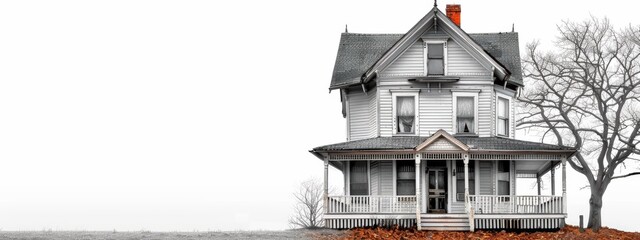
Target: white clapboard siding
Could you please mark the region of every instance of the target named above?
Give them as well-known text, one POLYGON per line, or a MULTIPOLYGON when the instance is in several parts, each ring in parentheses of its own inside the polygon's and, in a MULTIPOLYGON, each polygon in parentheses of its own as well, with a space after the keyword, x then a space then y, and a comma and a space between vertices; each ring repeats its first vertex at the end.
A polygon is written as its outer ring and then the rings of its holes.
POLYGON ((388 137, 392 136, 393 129, 392 114, 393 107, 392 106, 392 96, 388 89, 384 89, 380 88, 379 93, 379 112, 380 118, 379 120, 380 136, 384 137, 388 137))
POLYGON ((452 40, 449 40, 447 44, 447 70, 450 75, 467 75, 471 73, 484 73, 490 71, 484 67, 463 48, 459 44, 452 40))
POLYGON ((494 123, 490 125, 491 133, 492 136, 497 136, 497 125, 496 127, 497 121, 497 103, 496 99, 497 93, 496 95, 495 89, 492 93, 491 108, 490 107, 491 115, 491 121, 494 123))
MULTIPOLYGON (((447 43, 447 71, 448 75, 459 76, 486 76, 485 79, 491 80, 491 69, 486 68, 481 64, 456 42, 450 39, 447 43)), ((379 74, 384 77, 391 77, 389 80, 398 80, 392 77, 422 75, 424 74, 424 49, 422 40, 418 40, 379 74)))
POLYGON ((449 213, 465 213, 465 205, 463 201, 459 201, 461 202, 452 202, 450 206, 451 212, 449 213))
POLYGON ((495 124, 494 115, 491 110, 494 102, 493 92, 489 89, 485 89, 479 93, 478 98, 478 133, 480 137, 487 137, 491 136, 491 132, 492 128, 495 124))
POLYGON ((379 172, 380 178, 380 195, 385 195, 389 196, 394 195, 393 190, 393 162, 391 161, 380 161, 379 166, 380 174, 379 172))
POLYGON ((492 170, 493 164, 492 166, 492 161, 478 161, 479 163, 479 195, 492 195, 493 193, 493 181, 492 170))
POLYGON ((368 98, 369 107, 368 105, 369 112, 368 121, 369 129, 368 138, 378 137, 378 104, 377 89, 374 89, 368 92, 368 94, 369 100, 368 98))
POLYGON ((424 52, 423 45, 421 41, 417 41, 412 45, 390 65, 382 71, 383 74, 388 75, 420 75, 424 73, 424 52))
POLYGON ((487 71, 483 73, 480 73, 484 75, 470 76, 460 76, 459 75, 460 79, 458 82, 454 83, 454 86, 463 86, 466 88, 480 88, 487 89, 487 91, 493 91, 493 80, 491 80, 491 75, 489 71, 487 71))
POLYGON ((379 195, 380 170, 379 165, 379 161, 371 161, 370 164, 370 194, 373 195, 379 195))
MULTIPOLYGON (((420 92, 419 107, 420 136, 428 136, 439 129, 443 129, 449 131, 453 131, 453 100, 451 91, 447 90, 438 91, 436 88, 431 91, 425 90, 420 92)), ((493 107, 495 103, 491 85, 478 85, 474 89, 479 90, 478 97, 478 133, 480 137, 489 137, 493 132, 495 123, 495 119, 493 107)), ((387 137, 392 136, 393 132, 392 112, 393 110, 391 93, 386 88, 382 88, 379 92, 379 99, 380 103, 379 110, 380 118, 379 122, 380 136, 387 137)))
POLYGON ((512 98, 510 107, 510 111, 509 122, 510 120, 509 127, 511 139, 512 138, 516 139, 515 132, 516 112, 516 107, 514 106, 518 105, 518 101, 516 97, 512 98))
POLYGON ((435 90, 430 92, 426 91, 420 92, 419 110, 420 136, 429 136, 438 130, 443 129, 449 132, 452 128, 452 95, 450 91, 440 91, 435 90))
POLYGON ((375 104, 376 98, 376 92, 374 89, 366 94, 360 91, 350 92, 347 96, 349 107, 348 105, 349 137, 350 141, 375 137, 377 135, 376 122, 377 121, 375 104))
POLYGON ((510 177, 511 189, 510 193, 513 195, 515 195, 516 191, 516 167, 516 161, 511 161, 510 170, 510 177))

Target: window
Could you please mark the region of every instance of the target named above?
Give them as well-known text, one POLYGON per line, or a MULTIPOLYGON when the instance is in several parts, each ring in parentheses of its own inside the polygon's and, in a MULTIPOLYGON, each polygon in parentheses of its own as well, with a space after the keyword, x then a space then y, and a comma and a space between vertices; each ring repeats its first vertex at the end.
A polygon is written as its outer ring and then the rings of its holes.
POLYGON ((473 96, 461 96, 456 98, 456 133, 475 133, 475 100, 473 96))
POLYGON ((510 195, 510 162, 508 161, 498 161, 498 173, 497 177, 498 183, 498 195, 510 195))
POLYGON ((509 100, 505 98, 499 97, 498 96, 497 117, 497 134, 503 136, 509 136, 509 100))
POLYGON ((427 75, 444 75, 444 44, 435 44, 427 43, 427 75))
POLYGON ((415 188, 415 177, 416 179, 415 170, 415 161, 397 161, 396 166, 397 176, 396 174, 397 182, 397 195, 416 195, 415 188))
MULTIPOLYGON (((461 159, 456 162, 456 197, 457 201, 464 201, 464 191, 465 187, 464 182, 464 163, 461 159)), ((475 166, 474 161, 469 161, 468 165, 469 177, 468 176, 469 182, 469 194, 474 196, 475 192, 475 166)))
POLYGON ((431 38, 427 39, 423 38, 423 53, 424 75, 431 76, 442 76, 447 74, 447 43, 448 39, 446 38, 435 39, 431 38))
POLYGON ((367 161, 351 161, 350 164, 350 195, 368 195, 368 182, 367 161))
POLYGON ((415 133, 416 124, 415 118, 416 120, 415 114, 416 116, 415 97, 413 96, 396 96, 396 133, 415 133))

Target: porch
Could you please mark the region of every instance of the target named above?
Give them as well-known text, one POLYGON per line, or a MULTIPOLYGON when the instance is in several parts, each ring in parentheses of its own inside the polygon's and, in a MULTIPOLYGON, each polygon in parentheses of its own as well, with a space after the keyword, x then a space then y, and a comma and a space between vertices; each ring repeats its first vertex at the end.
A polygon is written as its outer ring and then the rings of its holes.
MULTIPOLYGON (((555 229, 563 227, 566 210, 564 206, 563 196, 549 196, 537 195, 533 196, 503 195, 469 195, 467 204, 469 210, 463 214, 465 222, 459 223, 454 226, 465 230, 480 229, 555 229)), ((398 225, 402 227, 413 227, 417 225, 415 221, 420 220, 421 228, 437 227, 444 228, 453 224, 452 217, 460 217, 461 213, 449 213, 445 214, 421 212, 415 213, 418 207, 417 196, 328 196, 325 215, 326 226, 330 228, 350 228, 362 226, 389 225, 398 225), (444 219, 450 219, 444 224, 437 224, 444 219)))
POLYGON ((314 152, 325 162, 325 180, 324 217, 326 226, 330 228, 348 228, 381 225, 396 225, 421 229, 462 231, 480 229, 558 229, 563 226, 566 215, 566 158, 573 153, 573 149, 539 149, 550 146, 507 139, 464 139, 465 143, 445 133, 427 138, 418 139, 410 149, 398 149, 398 144, 380 143, 380 138, 374 140, 383 146, 392 145, 397 149, 373 151, 355 151, 351 149, 335 151, 314 152), (544 174, 551 174, 551 195, 542 195, 539 187, 537 195, 516 195, 516 179, 535 179, 539 184, 544 174), (345 194, 338 196, 328 196, 328 169, 330 165, 344 172, 345 194), (562 171, 562 195, 555 195, 555 171, 559 166, 562 171), (508 145, 509 141, 528 149, 519 151, 500 149, 506 147, 515 148, 508 145), (506 146, 497 143, 507 141, 506 146))

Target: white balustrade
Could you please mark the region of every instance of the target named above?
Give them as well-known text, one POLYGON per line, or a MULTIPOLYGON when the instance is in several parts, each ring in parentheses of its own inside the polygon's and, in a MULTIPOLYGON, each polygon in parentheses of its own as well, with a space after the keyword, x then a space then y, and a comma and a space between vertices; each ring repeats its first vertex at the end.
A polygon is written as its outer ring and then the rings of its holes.
POLYGON ((340 213, 415 213, 416 209, 416 196, 329 196, 327 203, 327 213, 331 214, 340 213))
POLYGON ((469 195, 469 202, 475 211, 475 214, 555 214, 561 214, 565 213, 563 206, 562 196, 540 196, 536 195, 530 196, 490 195, 469 195))

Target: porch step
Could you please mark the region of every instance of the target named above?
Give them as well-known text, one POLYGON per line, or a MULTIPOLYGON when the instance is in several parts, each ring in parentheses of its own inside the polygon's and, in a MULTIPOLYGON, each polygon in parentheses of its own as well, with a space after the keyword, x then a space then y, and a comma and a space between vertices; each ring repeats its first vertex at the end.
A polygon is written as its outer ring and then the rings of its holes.
POLYGON ((468 219, 465 223, 465 221, 442 221, 434 222, 422 221, 421 224, 423 226, 444 226, 442 225, 451 226, 469 226, 468 221, 468 219))
POLYGON ((452 227, 443 226, 439 227, 424 227, 420 228, 423 230, 432 231, 455 231, 466 232, 470 231, 470 227, 452 227))
POLYGON ((421 214, 420 225, 422 230, 443 231, 469 231, 470 229, 468 218, 467 214, 421 214))
POLYGON ((425 213, 421 213, 421 219, 434 219, 432 218, 439 219, 453 219, 464 218, 468 218, 468 215, 466 214, 437 214, 425 213))

